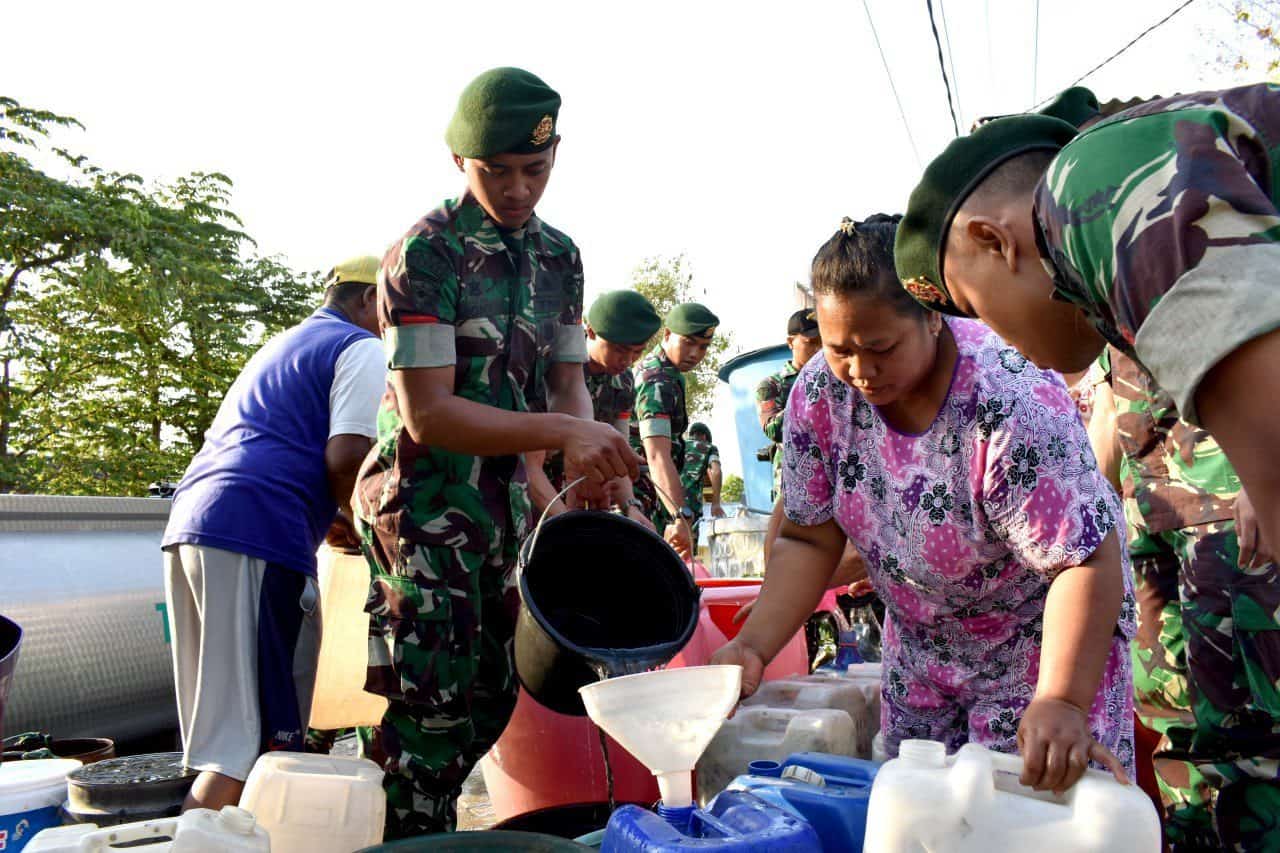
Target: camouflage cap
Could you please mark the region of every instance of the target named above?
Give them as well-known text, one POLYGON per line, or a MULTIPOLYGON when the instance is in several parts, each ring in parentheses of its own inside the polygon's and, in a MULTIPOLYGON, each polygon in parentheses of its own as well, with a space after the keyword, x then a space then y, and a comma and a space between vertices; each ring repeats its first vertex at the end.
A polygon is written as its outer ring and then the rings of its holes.
POLYGON ((1060 119, 1078 128, 1087 121, 1101 115, 1100 106, 1097 98, 1091 90, 1085 87, 1076 86, 1067 89, 1060 93, 1047 105, 1037 112, 1038 114, 1060 119))
POLYGON ((381 264, 381 258, 371 255, 351 257, 334 266, 327 275, 325 281, 326 288, 346 283, 360 283, 370 285, 377 285, 377 277, 381 264))
POLYGON ((665 318, 665 327, 674 333, 688 337, 701 338, 711 338, 720 321, 718 317, 703 305, 696 303, 683 303, 672 308, 665 318))
POLYGON ((453 153, 465 158, 481 158, 503 153, 531 154, 547 149, 556 140, 556 122, 561 102, 560 96, 539 78, 525 70, 509 67, 490 69, 477 77, 463 90, 445 136, 446 141, 453 153))
POLYGON ((1010 158, 1035 150, 1059 150, 1076 135, 1075 127, 1059 119, 1038 115, 1020 115, 998 119, 983 125, 970 135, 956 138, 930 163, 910 197, 906 212, 897 229, 894 252, 896 269, 905 289, 927 309, 955 316, 964 316, 951 299, 943 277, 943 253, 950 224, 963 202, 991 172, 1010 158))
POLYGON ((623 345, 637 345, 647 342, 662 326, 662 320, 648 299, 635 290, 617 290, 603 294, 594 301, 587 313, 587 321, 593 331, 606 341, 623 345))

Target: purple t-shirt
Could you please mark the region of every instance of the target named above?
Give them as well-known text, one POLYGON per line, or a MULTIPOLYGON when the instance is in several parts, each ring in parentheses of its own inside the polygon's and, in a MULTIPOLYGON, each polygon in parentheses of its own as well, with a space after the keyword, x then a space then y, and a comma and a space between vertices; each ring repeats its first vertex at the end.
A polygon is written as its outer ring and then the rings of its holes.
MULTIPOLYGON (((783 479, 785 513, 795 524, 816 525, 833 518, 865 558, 871 581, 883 599, 899 636, 932 646, 948 645, 947 662, 960 664, 953 677, 981 664, 982 650, 1007 641, 1031 624, 1037 632, 1048 587, 1057 572, 1084 562, 1122 519, 1119 499, 1098 469, 1084 427, 1060 377, 1039 370, 979 322, 947 320, 959 351, 949 391, 935 421, 920 435, 903 434, 888 426, 874 407, 832 373, 824 357, 811 359, 795 384, 787 406, 783 479)), ((1128 574, 1119 631, 1131 638, 1136 624, 1128 574)))

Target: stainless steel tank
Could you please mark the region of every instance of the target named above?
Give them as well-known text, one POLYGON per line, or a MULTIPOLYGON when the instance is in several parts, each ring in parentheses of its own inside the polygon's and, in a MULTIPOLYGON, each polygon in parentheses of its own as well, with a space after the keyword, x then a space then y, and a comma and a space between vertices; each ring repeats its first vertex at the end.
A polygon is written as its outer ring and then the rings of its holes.
POLYGON ((20 624, 25 635, 3 724, 6 734, 40 729, 61 737, 98 736, 126 740, 176 729, 177 721, 164 592, 160 543, 170 506, 168 499, 0 495, 0 613, 20 624))

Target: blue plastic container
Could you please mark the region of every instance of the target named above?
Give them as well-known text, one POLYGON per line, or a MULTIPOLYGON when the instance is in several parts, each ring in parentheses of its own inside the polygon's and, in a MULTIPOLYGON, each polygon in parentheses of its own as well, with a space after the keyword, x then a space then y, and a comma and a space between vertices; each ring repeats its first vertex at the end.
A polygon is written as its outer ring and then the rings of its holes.
MULTIPOLYGON (((879 766, 871 761, 818 753, 797 753, 789 757, 780 765, 774 762, 752 762, 749 775, 738 776, 721 796, 745 791, 808 822, 816 830, 824 851, 862 851, 866 829, 867 811, 872 784, 879 766), (803 768, 818 775, 813 783, 784 777, 789 767, 803 768)), ((718 798, 710 806, 715 809, 718 798)))
POLYGON ((719 795, 708 810, 692 810, 686 827, 676 827, 666 818, 637 806, 624 806, 615 811, 607 826, 601 849, 603 853, 684 853, 688 851, 715 851, 719 853, 778 853, 819 853, 824 849, 814 828, 793 813, 766 802, 752 794, 742 791, 729 791, 719 795))

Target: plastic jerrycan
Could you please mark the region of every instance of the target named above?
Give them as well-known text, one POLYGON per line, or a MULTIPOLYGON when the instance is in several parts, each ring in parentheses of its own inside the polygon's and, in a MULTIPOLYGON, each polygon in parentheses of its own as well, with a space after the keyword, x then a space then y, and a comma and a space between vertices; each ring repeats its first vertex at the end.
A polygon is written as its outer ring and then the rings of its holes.
POLYGON ((255 822, 254 816, 245 810, 228 805, 218 812, 206 809, 193 809, 176 818, 139 822, 104 828, 91 824, 81 824, 47 829, 36 835, 24 849, 24 853, 106 853, 113 850, 133 849, 154 853, 270 853, 272 848, 267 832, 255 822), (156 842, 160 837, 173 840, 156 842))
POLYGON ((744 706, 721 726, 696 765, 698 801, 705 806, 737 776, 746 772, 751 761, 760 760, 780 761, 794 752, 819 752, 849 756, 854 750, 854 725, 848 713, 837 709, 805 709, 744 706))
POLYGON ((754 694, 741 704, 750 707, 759 706, 780 708, 813 709, 825 708, 842 710, 849 714, 854 726, 854 748, 851 753, 855 757, 870 758, 871 741, 879 726, 879 702, 869 699, 863 684, 840 678, 807 676, 762 683, 754 694))
POLYGON ((687 826, 676 827, 664 817, 634 805, 623 806, 616 810, 608 822, 601 845, 602 853, 682 853, 686 851, 715 851, 725 853, 820 853, 823 848, 816 832, 806 821, 747 792, 733 791, 722 794, 711 808, 694 810, 689 817, 687 826))
POLYGON ((1112 853, 1158 853, 1162 847, 1159 820, 1151 801, 1138 787, 1119 784, 1107 774, 1092 769, 1062 797, 1024 787, 1017 782, 1024 766, 1020 757, 996 753, 976 744, 967 744, 949 758, 942 743, 908 739, 900 744, 899 757, 884 764, 876 776, 869 804, 865 853, 886 853, 926 849, 934 853, 989 853, 994 850, 1010 853, 1112 853))
POLYGON ((747 791, 767 802, 803 818, 816 830, 825 851, 862 851, 866 829, 867 813, 872 784, 878 770, 877 764, 862 759, 816 753, 799 753, 788 757, 782 764, 765 761, 752 761, 749 774, 737 777, 725 791, 747 791))
POLYGON ((271 836, 273 853, 346 853, 379 843, 383 840, 386 802, 382 785, 383 771, 368 759, 286 752, 272 752, 260 757, 249 774, 239 805, 252 813, 271 836))
POLYGON ((340 552, 324 545, 317 551, 318 577, 321 605, 322 630, 309 725, 318 729, 339 729, 354 726, 379 724, 388 705, 384 697, 364 691, 367 662, 368 615, 363 611, 371 580, 368 565, 363 555, 340 552))

